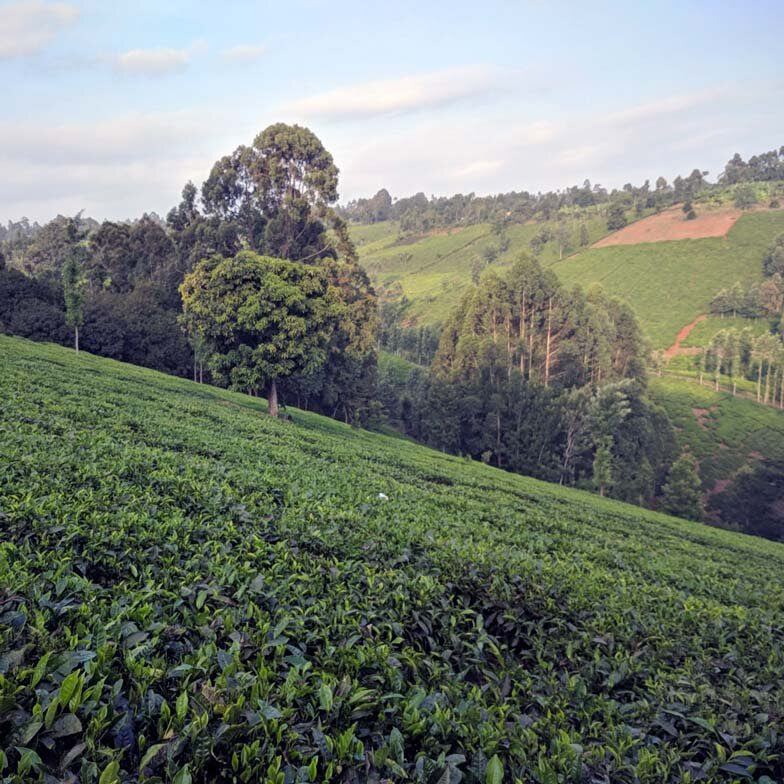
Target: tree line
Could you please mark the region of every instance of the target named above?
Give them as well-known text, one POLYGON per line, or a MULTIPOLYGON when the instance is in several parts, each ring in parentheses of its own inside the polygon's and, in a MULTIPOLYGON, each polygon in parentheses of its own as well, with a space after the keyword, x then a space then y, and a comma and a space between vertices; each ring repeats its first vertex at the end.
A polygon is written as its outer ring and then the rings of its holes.
MULTIPOLYGON (((376 298, 368 279, 359 265, 344 222, 336 213, 338 171, 331 157, 311 130, 277 123, 259 134, 251 145, 243 146, 216 162, 200 191, 191 182, 184 187, 181 202, 162 220, 149 214, 134 222, 90 222, 79 217, 55 219, 37 231, 20 232, 2 246, 4 252, 0 258, 0 329, 28 337, 65 343, 78 339, 81 347, 91 352, 177 374, 234 386, 255 395, 274 378, 286 396, 300 405, 350 421, 362 421, 370 407, 375 371, 376 298), (300 290, 317 277, 327 293, 331 310, 328 340, 297 362, 277 340, 278 355, 254 371, 227 366, 226 349, 199 319, 194 275, 207 275, 208 264, 230 260, 238 270, 251 259, 285 260, 297 266, 287 271, 277 265, 279 282, 300 290)), ((288 304, 285 296, 277 303, 281 309, 288 304)))
MULTIPOLYGON (((631 310, 598 288, 566 288, 534 259, 523 256, 506 275, 484 274, 460 301, 441 330, 404 325, 404 303, 379 303, 359 261, 337 202, 338 171, 330 154, 309 129, 277 123, 215 163, 200 190, 188 182, 178 203, 163 220, 150 214, 136 221, 93 224, 79 216, 59 218, 34 231, 17 232, 0 254, 0 327, 6 332, 65 343, 100 354, 268 397, 270 414, 277 415, 280 400, 364 426, 376 424, 384 412, 389 423, 428 445, 507 469, 699 519, 702 513, 699 478, 691 456, 679 454, 667 415, 647 396, 646 365, 648 350, 631 310), (377 377, 377 348, 380 344, 424 366, 402 377, 377 377)), ((779 389, 771 360, 760 376, 760 390, 779 389)), ((390 200, 385 197, 375 203, 379 215, 390 200)), ((501 239, 507 218, 497 220, 501 239)), ((585 183, 583 194, 601 192, 585 183)))
POLYGON ((405 375, 396 367, 381 370, 379 395, 393 423, 410 436, 433 447, 546 480, 593 490, 601 494, 699 519, 702 513, 700 482, 693 460, 679 455, 674 432, 665 412, 648 399, 646 376, 646 346, 634 317, 627 307, 594 286, 587 292, 562 286, 552 272, 542 268, 535 259, 524 257, 505 276, 487 275, 464 296, 444 326, 433 362, 428 368, 414 367, 405 375))
MULTIPOLYGON (((373 223, 388 220, 399 221, 401 233, 420 233, 439 228, 500 220, 521 223, 530 220, 548 220, 562 210, 600 206, 607 208, 609 230, 617 230, 626 224, 625 212, 633 210, 640 214, 647 209, 661 209, 683 202, 689 202, 686 218, 697 217, 690 204, 697 196, 725 186, 745 183, 784 180, 784 147, 753 156, 746 162, 737 152, 726 164, 715 183, 707 182, 707 171, 695 167, 689 175, 675 177, 671 183, 662 175, 652 184, 647 179, 640 187, 627 183, 622 188, 609 190, 588 180, 560 191, 534 193, 523 191, 477 197, 474 193, 452 195, 448 197, 426 196, 422 191, 409 197, 394 199, 386 188, 382 188, 372 197, 352 200, 338 210, 345 220, 360 223, 373 223)), ((757 201, 752 191, 741 189, 737 195, 740 207, 747 207, 757 201)))

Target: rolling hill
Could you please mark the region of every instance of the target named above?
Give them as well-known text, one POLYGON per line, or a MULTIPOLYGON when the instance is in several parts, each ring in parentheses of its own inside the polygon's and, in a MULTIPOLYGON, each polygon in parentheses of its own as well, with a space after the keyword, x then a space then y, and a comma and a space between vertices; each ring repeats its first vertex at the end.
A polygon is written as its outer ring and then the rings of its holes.
MULTIPOLYGON (((761 262, 765 252, 784 229, 784 210, 751 211, 721 223, 726 236, 651 242, 631 242, 627 233, 624 244, 609 244, 614 235, 607 236, 606 219, 594 211, 574 215, 565 222, 571 235, 570 246, 576 246, 578 226, 584 221, 592 246, 560 259, 559 249, 552 239, 544 245, 539 258, 567 284, 601 284, 607 292, 630 303, 654 348, 665 349, 673 343, 680 329, 705 312, 716 291, 739 281, 745 284, 762 279, 761 262)), ((399 237, 395 223, 385 223, 352 227, 362 263, 381 292, 405 296, 412 302, 406 314, 414 323, 435 323, 442 322, 471 281, 472 266, 490 248, 499 248, 499 236, 487 223, 411 237, 399 237)), ((508 245, 488 267, 492 269, 505 269, 523 252, 530 252, 530 240, 541 230, 542 224, 531 223, 509 227, 506 231, 508 245)), ((661 216, 650 216, 615 234, 620 235, 649 221, 657 222, 661 216)), ((630 239, 655 237, 638 227, 630 239)), ((722 217, 733 211, 719 207, 713 211, 722 217)), ((708 343, 715 331, 704 336, 708 343)), ((715 231, 711 225, 702 231, 715 231)))
POLYGON ((673 518, 503 472, 292 409, 292 423, 264 417, 264 401, 57 347, 0 336, 2 406, 0 416, 0 739, 0 767, 12 782, 52 777, 112 784, 125 779, 174 782, 289 781, 559 782, 780 781, 784 775, 784 683, 784 546, 673 518))

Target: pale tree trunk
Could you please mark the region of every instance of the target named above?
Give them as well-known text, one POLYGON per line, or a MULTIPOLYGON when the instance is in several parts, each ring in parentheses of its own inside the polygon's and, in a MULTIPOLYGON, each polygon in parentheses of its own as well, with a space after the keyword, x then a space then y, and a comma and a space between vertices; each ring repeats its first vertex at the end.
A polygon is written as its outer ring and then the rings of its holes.
POLYGON ((79 352, 79 327, 75 325, 75 350, 78 355, 79 352))
POLYGON ((758 367, 757 390, 756 394, 756 398, 757 402, 760 402, 761 392, 762 367, 762 362, 761 358, 758 367))
POLYGON ((520 350, 519 365, 521 377, 525 378, 525 331, 526 309, 526 292, 524 289, 521 306, 521 313, 520 317, 518 339, 520 350))
POLYGON ((535 314, 533 310, 531 310, 530 317, 528 339, 528 375, 529 379, 534 379, 534 373, 533 360, 534 350, 533 340, 534 336, 534 318, 535 314))
POLYGON ((770 385, 771 367, 771 363, 769 359, 765 380, 764 395, 763 401, 766 405, 769 400, 770 385))
POLYGON ((547 331, 546 338, 544 383, 545 387, 549 386, 550 367, 551 357, 551 339, 552 297, 548 301, 547 331))
POLYGON ((278 399, 276 381, 273 379, 270 383, 268 399, 268 411, 270 416, 277 418, 279 414, 278 399))

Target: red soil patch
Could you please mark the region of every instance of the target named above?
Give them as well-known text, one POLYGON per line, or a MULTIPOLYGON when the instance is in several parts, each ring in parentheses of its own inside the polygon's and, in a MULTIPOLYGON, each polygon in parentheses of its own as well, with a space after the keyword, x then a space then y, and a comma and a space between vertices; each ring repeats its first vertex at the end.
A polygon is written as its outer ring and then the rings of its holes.
POLYGON ((754 460, 764 460, 764 455, 763 455, 757 451, 752 451, 748 453, 748 457, 754 460))
POLYGON ((689 335, 697 325, 699 323, 707 318, 707 315, 703 314, 698 316, 695 320, 681 329, 676 337, 674 344, 664 351, 664 356, 669 359, 678 354, 697 354, 701 350, 697 347, 684 348, 680 345, 689 335))
POLYGON ((601 239, 592 246, 597 248, 620 245, 627 245, 725 236, 745 211, 733 208, 725 208, 702 212, 697 204, 698 217, 692 220, 686 220, 680 205, 635 222, 601 239))

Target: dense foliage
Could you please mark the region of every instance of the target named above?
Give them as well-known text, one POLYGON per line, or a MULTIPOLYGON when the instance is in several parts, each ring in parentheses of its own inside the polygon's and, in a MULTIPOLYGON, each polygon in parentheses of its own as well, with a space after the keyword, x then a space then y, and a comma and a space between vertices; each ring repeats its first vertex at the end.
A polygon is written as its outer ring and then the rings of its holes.
POLYGON ((248 383, 247 370, 209 362, 210 344, 199 331, 184 332, 179 286, 202 259, 235 259, 243 250, 252 249, 302 265, 302 280, 313 274, 324 277, 334 304, 330 340, 319 363, 298 364, 281 387, 283 394, 304 407, 366 424, 373 408, 377 317, 375 293, 360 265, 343 222, 335 212, 338 170, 317 137, 306 128, 278 123, 260 133, 249 148, 244 146, 216 162, 200 193, 190 182, 184 187, 180 204, 169 212, 165 223, 153 214, 132 222, 97 222, 86 219, 59 217, 42 227, 22 221, 4 232, 9 271, 0 270, 0 302, 9 303, 0 313, 0 328, 15 335, 58 342, 78 339, 86 350, 180 375, 190 375, 217 383, 232 383, 244 389, 270 384, 271 376, 248 383))
POLYGON ((783 775, 783 547, 514 476, 297 411, 294 425, 260 416, 262 401, 81 354, 0 336, 3 406, 0 412, 0 511, 4 533, 0 555, 0 774, 7 782, 27 782, 43 776, 109 784, 124 780, 218 782, 348 781, 581 782, 779 782, 783 775))
POLYGON ((393 422, 415 439, 455 454, 463 454, 520 473, 562 483, 580 485, 636 503, 653 504, 676 454, 674 434, 665 414, 648 400, 645 387, 645 346, 638 326, 630 310, 595 287, 587 294, 562 287, 553 273, 529 258, 522 258, 505 276, 485 275, 479 285, 468 292, 445 324, 430 371, 381 368, 379 394, 393 422))

